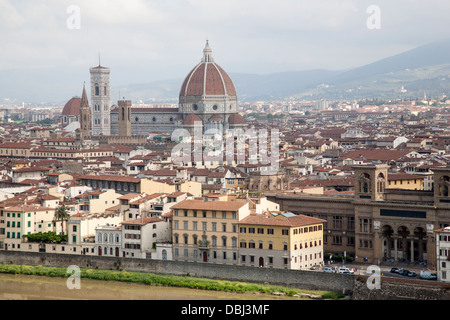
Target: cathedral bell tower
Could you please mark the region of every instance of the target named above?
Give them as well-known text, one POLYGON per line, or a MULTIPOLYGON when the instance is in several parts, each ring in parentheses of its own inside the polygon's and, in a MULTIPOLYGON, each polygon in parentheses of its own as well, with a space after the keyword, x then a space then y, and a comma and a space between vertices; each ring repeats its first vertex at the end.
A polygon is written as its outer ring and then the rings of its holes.
POLYGON ((119 136, 131 136, 131 108, 132 104, 130 100, 120 100, 119 102, 118 100, 119 116, 118 120, 119 132, 119 136))
POLYGON ((111 131, 110 124, 111 105, 110 98, 110 69, 100 65, 100 61, 97 67, 90 68, 91 84, 91 93, 92 115, 92 135, 100 135, 109 136, 111 131))
POLYGON ((91 112, 86 92, 85 86, 83 84, 83 90, 80 109, 80 126, 81 138, 83 139, 87 138, 91 136, 91 112))

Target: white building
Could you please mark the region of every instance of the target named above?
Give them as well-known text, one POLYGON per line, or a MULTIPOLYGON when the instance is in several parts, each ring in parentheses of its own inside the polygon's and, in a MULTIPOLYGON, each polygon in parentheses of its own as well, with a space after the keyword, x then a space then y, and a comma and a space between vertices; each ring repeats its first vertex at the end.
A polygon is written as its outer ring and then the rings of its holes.
POLYGON ((123 256, 122 243, 122 231, 121 227, 117 227, 112 225, 104 225, 96 228, 95 233, 95 253, 99 256, 108 256, 121 257, 123 256))
POLYGON ((102 66, 100 64, 96 67, 90 68, 91 84, 91 101, 90 108, 91 106, 92 135, 102 135, 109 136, 111 131, 110 124, 111 105, 110 98, 110 69, 102 66))
POLYGON ((439 281, 448 282, 450 283, 450 226, 443 228, 435 231, 436 237, 436 251, 437 249, 436 258, 436 263, 437 277, 439 281))
POLYGON ((170 246, 166 248, 163 246, 171 243, 171 224, 168 220, 155 217, 148 218, 143 218, 135 220, 126 221, 122 223, 122 234, 123 256, 129 258, 138 258, 167 259, 169 254, 171 255, 171 248, 170 246), (162 250, 157 250, 159 244, 163 244, 162 250), (164 254, 163 250, 167 250, 164 258, 164 254))

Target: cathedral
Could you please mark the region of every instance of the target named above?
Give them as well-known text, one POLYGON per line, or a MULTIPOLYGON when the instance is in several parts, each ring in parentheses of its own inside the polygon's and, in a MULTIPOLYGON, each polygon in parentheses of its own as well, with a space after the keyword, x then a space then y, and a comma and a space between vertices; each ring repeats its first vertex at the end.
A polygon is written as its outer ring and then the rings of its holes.
POLYGON ((222 131, 239 128, 245 129, 247 125, 246 120, 238 113, 239 109, 238 101, 235 87, 230 77, 214 60, 209 42, 207 40, 201 61, 188 73, 182 84, 179 95, 179 103, 177 108, 136 108, 132 107, 131 101, 120 101, 116 104, 112 104, 110 98, 110 69, 99 64, 97 67, 90 68, 90 77, 91 99, 90 108, 85 108, 88 103, 84 87, 82 99, 72 98, 63 109, 63 124, 67 124, 67 119, 72 119, 79 122, 82 137, 109 136, 147 136, 152 133, 171 134, 174 129, 181 128, 191 129, 194 125, 201 123, 204 131, 214 127, 222 131))

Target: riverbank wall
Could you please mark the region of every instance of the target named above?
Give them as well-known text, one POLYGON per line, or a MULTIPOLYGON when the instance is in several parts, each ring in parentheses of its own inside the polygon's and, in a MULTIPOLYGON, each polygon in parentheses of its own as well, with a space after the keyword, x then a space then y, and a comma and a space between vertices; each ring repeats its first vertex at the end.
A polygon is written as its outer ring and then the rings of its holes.
POLYGON ((284 286, 307 290, 322 290, 348 294, 352 300, 450 300, 450 284, 434 281, 430 281, 396 278, 382 278, 380 289, 372 289, 367 285, 369 276, 330 273, 311 271, 265 268, 176 261, 108 257, 75 255, 67 255, 48 253, 28 253, 8 251, 0 251, 0 263, 22 265, 56 267, 68 268, 70 266, 76 266, 80 268, 111 270, 124 270, 132 272, 144 272, 169 275, 188 276, 211 279, 261 283, 284 286))
POLYGON ((146 272, 160 274, 187 276, 212 279, 260 283, 285 286, 308 290, 320 290, 351 294, 354 286, 354 276, 342 274, 338 274, 310 271, 265 268, 190 262, 176 261, 108 257, 75 255, 69 255, 42 253, 28 253, 8 251, 0 251, 0 263, 23 265, 58 267, 78 266, 80 268, 84 268, 108 270, 124 270, 132 272, 146 272))

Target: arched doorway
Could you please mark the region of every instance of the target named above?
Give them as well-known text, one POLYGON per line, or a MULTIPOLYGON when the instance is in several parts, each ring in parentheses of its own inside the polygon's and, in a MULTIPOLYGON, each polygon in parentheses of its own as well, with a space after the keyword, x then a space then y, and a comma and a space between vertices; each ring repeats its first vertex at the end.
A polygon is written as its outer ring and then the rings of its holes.
POLYGON ((413 250, 414 257, 413 255, 414 260, 416 260, 420 262, 424 262, 426 260, 427 246, 426 235, 427 237, 426 231, 421 227, 416 227, 414 230, 414 237, 417 239, 414 239, 414 252, 413 250))
POLYGON ((264 267, 264 259, 265 258, 261 257, 259 259, 259 267, 264 267))
POLYGON ((401 240, 399 244, 400 249, 402 254, 401 257, 403 261, 406 261, 410 255, 408 253, 408 243, 407 238, 410 234, 410 232, 408 228, 404 226, 400 226, 397 231, 397 234, 400 236, 401 240))
MULTIPOLYGON (((392 249, 395 248, 395 244, 393 242, 392 236, 394 232, 393 228, 392 227, 388 225, 384 225, 381 229, 382 241, 382 252, 383 260, 393 259, 392 249)), ((395 254, 394 252, 394 257, 396 260, 395 254)))
POLYGON ((117 246, 115 249, 115 256, 118 257, 119 257, 119 249, 117 246))
POLYGON ((203 262, 208 262, 207 252, 205 250, 203 253, 203 262))

